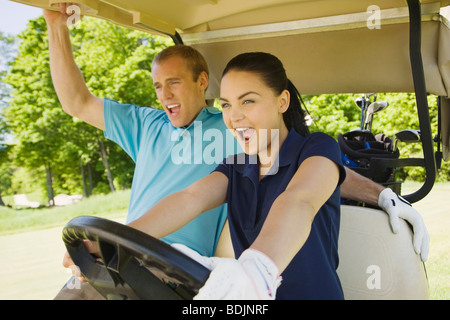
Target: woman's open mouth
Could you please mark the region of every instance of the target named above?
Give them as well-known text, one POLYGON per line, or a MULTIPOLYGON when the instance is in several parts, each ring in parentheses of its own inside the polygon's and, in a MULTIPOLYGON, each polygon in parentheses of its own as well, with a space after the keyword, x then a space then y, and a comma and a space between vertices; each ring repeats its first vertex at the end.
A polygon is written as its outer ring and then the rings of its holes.
POLYGON ((253 128, 235 128, 236 135, 244 144, 248 144, 253 138, 255 136, 256 130, 253 128))

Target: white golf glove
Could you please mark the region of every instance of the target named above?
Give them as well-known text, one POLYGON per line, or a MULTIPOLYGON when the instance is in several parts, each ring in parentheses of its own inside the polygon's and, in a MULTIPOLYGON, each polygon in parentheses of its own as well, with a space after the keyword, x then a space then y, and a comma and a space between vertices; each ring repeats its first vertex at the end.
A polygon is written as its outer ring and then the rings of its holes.
POLYGON ((399 218, 402 218, 412 225, 414 234, 413 237, 413 245, 416 253, 420 254, 422 261, 427 261, 429 250, 429 235, 421 215, 412 207, 410 203, 400 196, 395 193, 390 189, 386 188, 379 194, 378 203, 379 207, 388 213, 392 229, 394 233, 399 233, 399 218))
POLYGON ((171 246, 202 265, 208 269, 211 270, 215 267, 220 259, 224 259, 225 258, 213 257, 208 257, 200 255, 197 251, 191 249, 185 245, 177 243, 172 243, 171 246))
POLYGON ((208 280, 205 284, 199 291, 198 295, 194 297, 194 300, 274 300, 277 288, 281 281, 278 275, 278 269, 272 260, 262 253, 256 250, 248 249, 242 253, 238 260, 227 258, 211 258, 214 266, 208 280))

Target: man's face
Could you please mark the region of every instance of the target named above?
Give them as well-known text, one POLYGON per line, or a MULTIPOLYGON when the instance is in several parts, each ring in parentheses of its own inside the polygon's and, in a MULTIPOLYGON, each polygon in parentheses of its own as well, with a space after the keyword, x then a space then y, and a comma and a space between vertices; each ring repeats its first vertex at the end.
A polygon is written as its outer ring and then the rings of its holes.
POLYGON ((174 56, 154 66, 152 72, 154 86, 156 90, 157 96, 170 120, 173 126, 178 127, 187 126, 192 123, 200 112, 202 108, 206 106, 205 99, 205 91, 208 85, 208 77, 205 72, 201 73, 197 80, 194 80, 192 72, 188 67, 184 59, 178 56, 174 56))

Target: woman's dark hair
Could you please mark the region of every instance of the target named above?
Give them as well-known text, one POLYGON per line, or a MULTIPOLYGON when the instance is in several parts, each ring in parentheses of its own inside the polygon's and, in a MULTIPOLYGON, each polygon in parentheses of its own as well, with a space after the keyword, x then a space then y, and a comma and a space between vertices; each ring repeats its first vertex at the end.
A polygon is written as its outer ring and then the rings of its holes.
POLYGON ((281 94, 284 90, 288 90, 290 94, 290 104, 288 109, 283 115, 283 119, 288 130, 293 128, 304 137, 310 133, 305 121, 305 112, 302 106, 303 102, 297 89, 287 77, 286 72, 282 63, 278 58, 268 53, 260 52, 251 52, 238 55, 229 62, 223 72, 222 77, 232 70, 251 72, 259 75, 266 85, 270 88, 274 90, 276 94, 281 94))

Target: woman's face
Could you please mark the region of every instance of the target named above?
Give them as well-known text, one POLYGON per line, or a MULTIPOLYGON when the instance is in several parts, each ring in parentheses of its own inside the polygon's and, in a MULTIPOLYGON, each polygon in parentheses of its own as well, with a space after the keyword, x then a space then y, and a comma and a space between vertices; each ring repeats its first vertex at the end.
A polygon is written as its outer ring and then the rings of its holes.
POLYGON ((289 93, 286 89, 279 95, 266 85, 258 74, 245 71, 237 71, 231 70, 222 79, 220 93, 220 101, 223 111, 223 118, 227 127, 233 134, 246 154, 258 154, 262 160, 261 156, 264 151, 266 155, 270 155, 272 147, 278 149, 274 151, 278 154, 279 147, 287 136, 288 131, 283 120, 283 114, 287 109, 289 105, 289 93))

